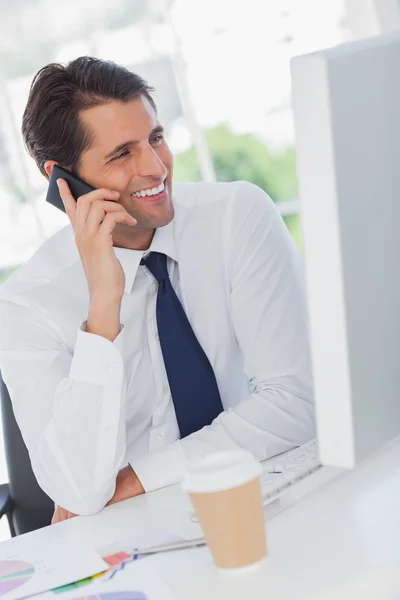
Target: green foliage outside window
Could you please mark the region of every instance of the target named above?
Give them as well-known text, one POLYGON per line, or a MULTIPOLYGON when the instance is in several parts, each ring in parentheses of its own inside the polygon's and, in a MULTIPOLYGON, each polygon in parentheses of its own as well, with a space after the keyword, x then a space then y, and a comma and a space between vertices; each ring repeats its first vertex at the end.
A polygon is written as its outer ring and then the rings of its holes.
MULTIPOLYGON (((295 157, 295 150, 289 147, 280 153, 272 153, 266 145, 253 134, 233 134, 226 125, 220 125, 205 133, 216 175, 218 181, 224 181, 247 180, 259 186, 276 202, 297 198, 297 183, 295 157)), ((187 150, 175 155, 174 166, 174 181, 201 181, 201 175, 194 146, 187 150)), ((300 248, 302 247, 300 219, 299 215, 291 215, 284 218, 293 237, 300 248)))

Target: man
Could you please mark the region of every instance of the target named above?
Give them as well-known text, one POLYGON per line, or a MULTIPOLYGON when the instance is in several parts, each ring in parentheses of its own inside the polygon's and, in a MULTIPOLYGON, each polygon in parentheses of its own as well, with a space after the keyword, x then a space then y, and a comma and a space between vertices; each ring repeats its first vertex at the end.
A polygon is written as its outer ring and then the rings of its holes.
POLYGON ((114 502, 181 481, 188 462, 208 453, 242 446, 262 460, 310 440, 314 435, 312 388, 302 267, 298 252, 272 202, 263 191, 248 182, 172 184, 173 163, 148 85, 138 76, 115 64, 84 56, 65 66, 52 64, 45 67, 35 76, 24 115, 22 130, 26 147, 46 178, 56 163, 81 177, 96 190, 74 201, 65 179, 57 182, 71 224, 45 242, 33 257, 2 286, 0 294, 0 365, 38 482, 58 506, 55 521, 76 514, 91 514, 114 502))

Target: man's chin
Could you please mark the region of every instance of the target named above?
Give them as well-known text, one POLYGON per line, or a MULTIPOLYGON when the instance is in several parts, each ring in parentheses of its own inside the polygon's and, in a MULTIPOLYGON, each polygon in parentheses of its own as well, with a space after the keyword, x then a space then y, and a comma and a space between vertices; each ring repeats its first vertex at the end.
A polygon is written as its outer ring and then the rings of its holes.
POLYGON ((168 213, 163 216, 159 218, 154 220, 155 224, 154 223, 154 228, 158 228, 163 227, 171 223, 174 217, 174 209, 172 206, 171 209, 168 213))
POLYGON ((138 222, 136 228, 141 229, 155 229, 166 226, 173 220, 174 216, 174 208, 172 204, 162 210, 158 211, 153 211, 149 214, 134 215, 138 222))

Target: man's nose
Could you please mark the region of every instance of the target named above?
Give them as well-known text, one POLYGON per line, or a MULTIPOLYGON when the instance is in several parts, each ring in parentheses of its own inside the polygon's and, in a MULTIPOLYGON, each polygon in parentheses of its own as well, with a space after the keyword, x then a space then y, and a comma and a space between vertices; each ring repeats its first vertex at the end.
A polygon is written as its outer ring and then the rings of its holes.
POLYGON ((144 148, 141 149, 139 159, 136 165, 137 169, 137 175, 144 178, 152 178, 156 180, 163 180, 167 173, 167 169, 156 152, 150 144, 146 144, 144 148))

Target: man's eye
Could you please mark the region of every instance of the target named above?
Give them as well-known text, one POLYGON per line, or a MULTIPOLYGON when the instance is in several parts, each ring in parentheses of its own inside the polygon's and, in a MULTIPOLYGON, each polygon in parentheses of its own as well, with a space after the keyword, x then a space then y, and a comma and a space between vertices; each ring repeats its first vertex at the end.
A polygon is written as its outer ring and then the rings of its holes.
POLYGON ((126 156, 129 155, 129 151, 127 150, 117 155, 110 160, 114 161, 117 160, 126 156))
POLYGON ((157 145, 161 143, 163 141, 164 137, 162 134, 158 134, 160 135, 155 136, 151 139, 151 143, 155 143, 157 145))

